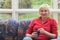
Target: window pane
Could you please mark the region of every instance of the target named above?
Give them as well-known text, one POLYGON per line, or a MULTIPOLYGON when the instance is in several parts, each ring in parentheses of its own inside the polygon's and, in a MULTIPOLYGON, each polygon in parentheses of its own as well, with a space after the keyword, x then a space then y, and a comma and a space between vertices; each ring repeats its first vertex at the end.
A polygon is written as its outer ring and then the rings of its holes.
POLYGON ((58 14, 58 29, 60 35, 60 14, 58 14))
POLYGON ((11 9, 11 0, 0 0, 0 8, 4 9, 8 8, 6 9, 11 9))
POLYGON ((51 4, 51 0, 19 0, 19 7, 20 9, 25 8, 37 8, 42 4, 49 4, 50 5, 51 4))
POLYGON ((30 14, 26 13, 23 13, 19 14, 18 18, 19 16, 19 20, 26 19, 30 19, 38 17, 40 15, 37 13, 28 13, 30 14))
POLYGON ((60 0, 58 0, 58 8, 60 8, 60 0))
POLYGON ((10 13, 0 13, 0 18, 7 19, 11 19, 12 18, 12 14, 10 13))

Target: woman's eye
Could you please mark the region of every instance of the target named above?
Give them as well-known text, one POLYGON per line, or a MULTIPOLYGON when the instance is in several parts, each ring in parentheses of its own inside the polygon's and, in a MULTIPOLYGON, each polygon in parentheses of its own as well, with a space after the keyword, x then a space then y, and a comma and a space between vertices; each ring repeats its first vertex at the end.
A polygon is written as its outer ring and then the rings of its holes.
POLYGON ((44 11, 47 12, 47 10, 44 11))
POLYGON ((40 11, 43 12, 43 10, 40 11))

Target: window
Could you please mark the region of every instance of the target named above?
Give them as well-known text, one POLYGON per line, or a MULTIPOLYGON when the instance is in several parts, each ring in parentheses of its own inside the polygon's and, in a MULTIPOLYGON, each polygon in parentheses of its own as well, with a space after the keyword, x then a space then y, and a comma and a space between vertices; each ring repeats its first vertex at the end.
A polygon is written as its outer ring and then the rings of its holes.
POLYGON ((0 0, 0 8, 5 9, 11 9, 11 0, 0 0))
POLYGON ((19 0, 19 8, 21 9, 25 8, 23 9, 32 8, 37 8, 42 4, 47 4, 51 5, 51 0, 19 0))
POLYGON ((20 14, 19 14, 18 18, 19 20, 26 19, 32 19, 40 16, 39 15, 38 13, 22 13, 20 14))
POLYGON ((12 17, 12 13, 0 13, 0 18, 7 19, 11 19, 12 17))
MULTIPOLYGON (((19 9, 37 9, 41 6, 39 5, 46 3, 44 4, 48 4, 51 5, 51 0, 19 0, 19 7, 18 5, 19 9), (45 1, 46 1, 47 2, 45 2, 45 1)), ((39 16, 39 13, 19 13, 18 17, 20 18, 18 18, 19 20, 24 19, 29 19, 34 18, 39 16)))

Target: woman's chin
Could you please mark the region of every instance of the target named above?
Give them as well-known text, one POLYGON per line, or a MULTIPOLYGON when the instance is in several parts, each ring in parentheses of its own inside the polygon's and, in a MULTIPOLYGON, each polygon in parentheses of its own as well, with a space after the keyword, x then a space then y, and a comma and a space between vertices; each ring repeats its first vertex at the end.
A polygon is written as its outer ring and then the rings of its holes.
POLYGON ((46 16, 42 16, 42 18, 48 18, 46 16))

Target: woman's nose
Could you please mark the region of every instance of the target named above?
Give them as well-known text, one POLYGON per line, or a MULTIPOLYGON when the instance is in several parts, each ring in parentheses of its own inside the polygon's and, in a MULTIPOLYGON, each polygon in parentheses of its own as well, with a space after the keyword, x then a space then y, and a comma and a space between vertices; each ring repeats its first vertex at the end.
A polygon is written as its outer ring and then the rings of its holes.
POLYGON ((44 15, 46 12, 43 12, 44 15))

